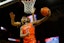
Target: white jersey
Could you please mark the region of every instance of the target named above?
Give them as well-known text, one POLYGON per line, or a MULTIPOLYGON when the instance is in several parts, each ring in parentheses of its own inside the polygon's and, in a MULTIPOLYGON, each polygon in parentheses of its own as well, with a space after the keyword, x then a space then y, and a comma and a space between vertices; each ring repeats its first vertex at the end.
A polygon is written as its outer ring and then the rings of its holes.
MULTIPOLYGON (((28 16, 29 19, 30 17, 30 22, 33 22, 33 18, 32 15, 28 16)), ((36 14, 34 16, 36 22, 37 19, 36 14)))

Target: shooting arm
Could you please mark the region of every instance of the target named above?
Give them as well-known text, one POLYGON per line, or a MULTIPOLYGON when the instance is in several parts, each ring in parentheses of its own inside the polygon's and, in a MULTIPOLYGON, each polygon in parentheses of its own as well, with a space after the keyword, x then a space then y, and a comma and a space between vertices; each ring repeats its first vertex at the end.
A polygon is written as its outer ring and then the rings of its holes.
POLYGON ((33 23, 35 26, 41 24, 41 23, 46 21, 51 15, 51 11, 49 9, 49 15, 44 17, 44 18, 41 19, 33 22, 33 23))
POLYGON ((32 23, 36 26, 40 24, 43 22, 45 22, 49 17, 47 17, 47 16, 43 18, 32 23))

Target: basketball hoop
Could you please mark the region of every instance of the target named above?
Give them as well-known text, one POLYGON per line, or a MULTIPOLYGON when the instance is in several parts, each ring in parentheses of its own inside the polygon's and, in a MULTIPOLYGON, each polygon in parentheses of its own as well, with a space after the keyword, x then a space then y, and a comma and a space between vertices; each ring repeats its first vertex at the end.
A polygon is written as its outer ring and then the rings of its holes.
POLYGON ((32 0, 28 1, 28 0, 27 1, 25 0, 20 1, 24 4, 24 12, 27 14, 32 14, 32 12, 31 12, 34 8, 34 3, 35 5, 36 0, 32 0))

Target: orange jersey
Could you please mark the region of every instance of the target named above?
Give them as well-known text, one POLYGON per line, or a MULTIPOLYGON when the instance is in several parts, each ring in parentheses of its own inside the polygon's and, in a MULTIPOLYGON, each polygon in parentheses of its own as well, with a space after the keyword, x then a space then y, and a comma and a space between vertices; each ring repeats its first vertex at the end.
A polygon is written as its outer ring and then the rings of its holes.
MULTIPOLYGON (((29 31, 30 34, 28 36, 24 37, 24 42, 25 42, 29 40, 35 40, 35 29, 32 23, 28 23, 27 25, 24 25, 23 24, 22 29, 23 34, 27 33, 29 31)), ((30 42, 26 42, 28 43, 30 42)))

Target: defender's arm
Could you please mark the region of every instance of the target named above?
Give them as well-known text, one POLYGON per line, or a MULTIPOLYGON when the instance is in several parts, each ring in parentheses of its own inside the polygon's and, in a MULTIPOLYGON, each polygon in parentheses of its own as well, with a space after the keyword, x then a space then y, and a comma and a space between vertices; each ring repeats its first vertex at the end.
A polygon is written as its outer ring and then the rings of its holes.
POLYGON ((22 24, 19 22, 15 22, 12 18, 11 20, 11 24, 14 26, 20 26, 22 24))
POLYGON ((14 26, 18 26, 22 24, 19 22, 15 22, 15 15, 12 11, 10 14, 11 22, 11 24, 14 26))

